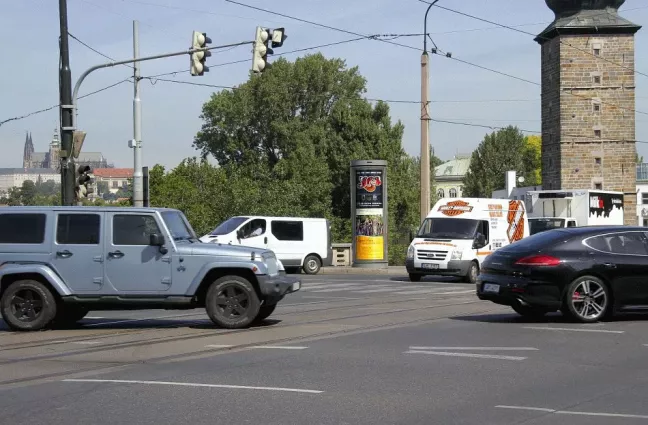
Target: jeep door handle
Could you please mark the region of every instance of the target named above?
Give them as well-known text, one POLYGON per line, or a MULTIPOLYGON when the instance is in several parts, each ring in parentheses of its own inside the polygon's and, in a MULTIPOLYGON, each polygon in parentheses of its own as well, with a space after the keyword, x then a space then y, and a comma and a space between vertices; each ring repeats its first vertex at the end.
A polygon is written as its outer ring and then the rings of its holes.
POLYGON ((115 251, 113 252, 109 252, 108 255, 111 258, 122 258, 125 254, 120 251, 115 251))
POLYGON ((70 251, 66 250, 62 251, 57 251, 56 253, 57 257, 66 258, 68 258, 72 256, 73 255, 70 251))

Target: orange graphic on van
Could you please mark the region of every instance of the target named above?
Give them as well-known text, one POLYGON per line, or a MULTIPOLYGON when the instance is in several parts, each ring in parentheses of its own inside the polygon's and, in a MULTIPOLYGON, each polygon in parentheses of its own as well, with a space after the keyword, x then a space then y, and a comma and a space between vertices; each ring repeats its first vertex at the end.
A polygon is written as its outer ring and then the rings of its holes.
POLYGON ((525 215, 524 207, 522 201, 516 200, 511 200, 509 203, 509 211, 507 215, 507 220, 508 224, 507 235, 510 243, 521 240, 524 235, 524 213, 525 215))
POLYGON ((460 215, 467 212, 471 212, 474 208, 464 201, 459 200, 457 201, 453 201, 449 202, 445 205, 441 205, 438 210, 440 212, 445 215, 453 217, 460 215))

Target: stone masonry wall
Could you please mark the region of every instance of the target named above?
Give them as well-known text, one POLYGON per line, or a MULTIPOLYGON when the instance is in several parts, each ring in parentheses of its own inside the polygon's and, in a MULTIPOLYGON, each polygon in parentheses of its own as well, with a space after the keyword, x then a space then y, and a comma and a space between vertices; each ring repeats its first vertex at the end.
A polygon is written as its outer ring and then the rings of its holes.
POLYGON ((636 170, 635 121, 634 37, 630 35, 579 36, 560 36, 542 46, 543 88, 542 94, 543 130, 543 187, 547 189, 600 189, 624 192, 625 224, 636 224, 636 170), (559 65, 559 78, 553 77, 559 65))

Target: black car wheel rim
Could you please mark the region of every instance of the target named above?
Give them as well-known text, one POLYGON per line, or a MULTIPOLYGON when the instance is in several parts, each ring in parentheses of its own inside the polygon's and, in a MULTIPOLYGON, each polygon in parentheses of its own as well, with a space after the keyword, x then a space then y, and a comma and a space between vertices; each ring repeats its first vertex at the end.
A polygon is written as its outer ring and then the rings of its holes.
POLYGON ((220 312, 225 318, 232 319, 237 319, 244 316, 248 310, 250 305, 250 301, 247 292, 238 285, 234 284, 222 288, 217 297, 216 303, 220 312))
POLYGON ((586 319, 596 318, 602 315, 607 306, 607 295, 603 286, 595 281, 586 280, 579 283, 574 290, 572 294, 572 302, 574 309, 579 316, 586 319))
POLYGON ((33 322, 41 315, 43 308, 43 300, 38 292, 30 289, 24 289, 17 292, 11 297, 10 306, 12 314, 16 319, 22 322, 33 322))

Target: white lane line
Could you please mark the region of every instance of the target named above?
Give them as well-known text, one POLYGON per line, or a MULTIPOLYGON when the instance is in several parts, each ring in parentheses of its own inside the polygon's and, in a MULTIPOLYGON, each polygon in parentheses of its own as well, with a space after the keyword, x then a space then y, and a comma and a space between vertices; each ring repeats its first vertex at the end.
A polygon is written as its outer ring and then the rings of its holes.
POLYGON ((94 316, 88 316, 84 317, 84 319, 104 319, 104 317, 94 316))
POLYGON ((273 349, 292 350, 301 350, 309 348, 305 346, 279 346, 265 345, 261 345, 259 346, 252 346, 249 348, 266 349, 273 349))
POLYGON ((322 289, 318 288, 309 290, 309 292, 314 293, 324 293, 350 290, 363 287, 366 287, 366 285, 354 284, 347 284, 343 285, 330 285, 332 286, 325 288, 327 289, 322 289))
POLYGON ((74 344, 85 345, 90 345, 99 344, 102 342, 98 341, 75 341, 70 343, 74 344))
POLYGON ((206 345, 205 348, 230 348, 235 346, 233 345, 217 345, 213 344, 211 345, 206 345))
POLYGON ((199 316, 203 316, 205 313, 190 313, 192 314, 171 315, 159 316, 155 317, 132 319, 127 319, 115 321, 108 322, 104 322, 88 324, 84 324, 84 327, 89 327, 111 325, 116 324, 136 322, 157 320, 164 319, 171 319, 176 318, 180 319, 186 317, 199 316))
POLYGON ((408 348, 411 350, 429 350, 433 351, 438 350, 455 350, 478 351, 539 351, 539 349, 532 347, 420 347, 412 346, 408 348))
POLYGON ((154 385, 180 386, 191 387, 221 388, 236 389, 264 390, 273 391, 293 392, 302 393, 319 394, 324 392, 317 390, 271 387, 244 386, 232 385, 206 384, 156 381, 122 380, 112 380, 90 379, 65 379, 61 382, 102 383, 118 383, 131 384, 154 385))
POLYGON ((378 289, 364 289, 360 290, 350 289, 349 291, 353 293, 364 294, 376 293, 391 292, 397 291, 402 289, 402 287, 382 287, 378 289))
POLYGON ((648 419, 648 415, 625 414, 615 413, 592 412, 572 411, 567 411, 557 410, 545 408, 541 408, 522 406, 513 406, 499 405, 495 408, 522 410, 538 411, 550 413, 554 414, 571 415, 591 416, 602 417, 634 418, 639 419, 648 419))
MULTIPOLYGON (((472 290, 451 291, 449 292, 439 292, 438 293, 439 289, 435 290, 429 290, 425 292, 419 291, 407 291, 395 292, 395 294, 404 295, 412 295, 428 293, 436 295, 449 295, 462 294, 473 293, 476 291, 472 290)), ((443 290, 445 289, 440 289, 443 290)))
POLYGON ((587 332, 610 333, 620 334, 625 333, 625 331, 613 330, 590 329, 576 328, 568 328, 546 327, 534 327, 530 326, 528 327, 524 327, 524 329, 542 330, 561 331, 587 332))
POLYGON ((403 353, 406 354, 425 354, 442 356, 459 357, 479 358, 496 359, 504 360, 521 361, 527 359, 527 357, 513 356, 493 355, 481 354, 465 353, 455 352, 433 351, 413 350, 410 350, 403 353))

